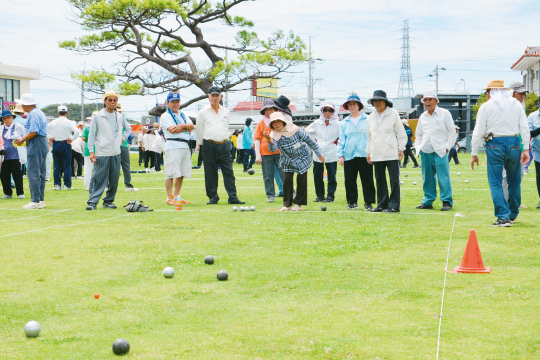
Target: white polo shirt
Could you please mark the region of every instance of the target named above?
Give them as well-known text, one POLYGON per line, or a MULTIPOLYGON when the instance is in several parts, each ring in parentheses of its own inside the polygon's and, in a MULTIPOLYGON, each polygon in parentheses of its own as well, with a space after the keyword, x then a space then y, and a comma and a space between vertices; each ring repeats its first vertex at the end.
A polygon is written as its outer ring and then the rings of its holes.
POLYGON ((196 136, 198 144, 202 144, 203 140, 210 140, 219 142, 227 140, 229 136, 230 111, 224 107, 220 105, 217 114, 210 104, 199 111, 197 119, 196 130, 196 136))
POLYGON ((68 139, 75 140, 79 135, 79 130, 77 127, 75 122, 70 120, 66 116, 61 116, 56 119, 50 122, 47 126, 47 138, 54 138, 55 141, 64 141, 68 139))

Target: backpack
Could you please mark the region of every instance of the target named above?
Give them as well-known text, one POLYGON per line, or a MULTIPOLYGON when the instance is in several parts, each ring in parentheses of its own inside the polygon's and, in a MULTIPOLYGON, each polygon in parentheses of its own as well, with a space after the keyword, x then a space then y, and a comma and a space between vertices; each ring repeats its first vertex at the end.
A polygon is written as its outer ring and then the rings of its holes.
POLYGON ((128 204, 123 207, 129 212, 145 212, 154 211, 147 206, 148 205, 143 205, 143 201, 141 201, 131 200, 128 204))

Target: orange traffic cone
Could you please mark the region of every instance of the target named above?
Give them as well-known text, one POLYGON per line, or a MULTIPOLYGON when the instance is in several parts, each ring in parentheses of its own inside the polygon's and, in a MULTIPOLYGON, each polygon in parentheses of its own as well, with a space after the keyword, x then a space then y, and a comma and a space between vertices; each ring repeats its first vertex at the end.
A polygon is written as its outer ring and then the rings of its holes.
POLYGON ((454 272, 467 273, 490 273, 492 267, 484 267, 484 266, 477 239, 475 231, 471 230, 464 254, 462 260, 461 265, 454 268, 454 272))

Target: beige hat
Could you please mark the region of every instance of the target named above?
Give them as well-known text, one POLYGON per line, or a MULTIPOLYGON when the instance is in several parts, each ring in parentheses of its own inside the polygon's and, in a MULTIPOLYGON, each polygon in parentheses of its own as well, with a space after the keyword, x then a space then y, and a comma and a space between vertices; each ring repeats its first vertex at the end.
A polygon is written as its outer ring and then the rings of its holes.
POLYGON ((286 120, 281 112, 276 112, 271 114, 270 118, 269 127, 272 131, 270 135, 272 139, 278 141, 282 136, 289 137, 293 136, 297 131, 299 127, 286 120), (272 124, 273 122, 278 120, 282 121, 285 125, 281 131, 277 131, 273 129, 272 124))
POLYGON ((121 113, 123 111, 121 107, 121 105, 122 104, 118 103, 117 102, 116 111, 121 113))
POLYGON ((507 89, 504 85, 504 80, 492 79, 484 90, 493 89, 507 89))
POLYGON ((111 90, 106 91, 101 97, 102 101, 105 101, 106 98, 109 97, 113 96, 117 98, 118 100, 120 97, 120 95, 115 92, 115 91, 111 89, 111 90))
POLYGON ((409 126, 409 124, 407 120, 408 119, 403 119, 401 120, 403 125, 408 126, 409 126))
POLYGON ((12 112, 17 114, 18 113, 24 114, 24 111, 20 102, 20 99, 16 99, 16 105, 12 112))
POLYGON ((28 106, 32 105, 36 105, 38 104, 36 99, 35 99, 34 95, 30 94, 26 93, 28 94, 23 94, 21 97, 21 105, 28 106))

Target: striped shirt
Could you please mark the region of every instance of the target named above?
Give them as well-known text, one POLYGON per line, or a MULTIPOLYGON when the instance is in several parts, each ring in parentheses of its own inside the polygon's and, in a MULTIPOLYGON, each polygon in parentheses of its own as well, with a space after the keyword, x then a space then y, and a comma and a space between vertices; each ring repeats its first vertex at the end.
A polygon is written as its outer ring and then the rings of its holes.
POLYGON ((272 144, 268 143, 268 148, 271 152, 275 152, 279 148, 281 156, 280 157, 280 165, 284 172, 293 172, 299 174, 303 174, 307 172, 311 166, 312 160, 312 154, 309 148, 313 150, 318 157, 322 154, 318 145, 304 130, 299 128, 295 134, 290 137, 283 136, 277 141, 273 140, 272 144))

